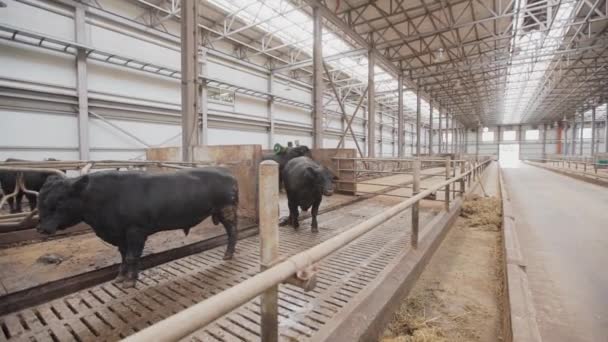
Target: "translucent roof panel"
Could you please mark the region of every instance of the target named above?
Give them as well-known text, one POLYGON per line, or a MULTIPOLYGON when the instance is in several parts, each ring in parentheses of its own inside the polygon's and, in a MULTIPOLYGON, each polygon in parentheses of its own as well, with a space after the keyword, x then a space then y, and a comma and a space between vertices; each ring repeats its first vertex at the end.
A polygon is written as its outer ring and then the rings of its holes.
MULTIPOLYGON (((515 28, 518 33, 513 39, 512 43, 513 49, 512 58, 515 62, 510 66, 507 81, 507 85, 503 103, 502 124, 509 124, 521 122, 524 118, 525 113, 529 111, 528 105, 533 102, 538 96, 537 92, 543 84, 544 77, 556 51, 562 43, 562 39, 572 18, 575 3, 571 1, 564 1, 560 6, 552 25, 550 31, 540 31, 522 32, 519 27, 515 28), (526 63, 518 63, 517 61, 526 61, 526 63)), ((522 12, 517 22, 523 22, 524 13, 522 12)))
MULTIPOLYGON (((236 16, 248 25, 253 25, 278 38, 284 43, 300 50, 308 55, 312 55, 313 27, 312 18, 300 8, 295 6, 293 2, 282 0, 209 0, 207 1, 228 13, 227 17, 236 16)), ((327 62, 334 69, 339 70, 365 84, 368 77, 368 59, 364 56, 357 56, 351 57, 347 56, 327 62)), ((323 55, 328 56, 352 51, 353 47, 343 39, 326 28, 323 32, 323 55)), ((380 66, 375 66, 375 91, 393 91, 397 89, 398 83, 396 79, 380 66)), ((405 105, 415 110, 416 106, 415 93, 404 95, 405 105)), ((423 115, 428 116, 428 103, 422 99, 423 115)))

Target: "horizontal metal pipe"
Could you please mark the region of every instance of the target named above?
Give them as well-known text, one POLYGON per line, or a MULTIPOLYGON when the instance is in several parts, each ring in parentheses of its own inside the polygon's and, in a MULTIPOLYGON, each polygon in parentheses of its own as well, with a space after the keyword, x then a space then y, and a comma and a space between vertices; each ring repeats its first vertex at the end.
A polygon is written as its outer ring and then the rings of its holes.
MULTIPOLYGON (((284 281, 297 272, 319 261, 340 249, 377 226, 393 217, 434 192, 447 185, 456 182, 473 171, 469 171, 463 174, 445 181, 428 190, 422 191, 416 195, 382 212, 342 233, 327 240, 303 252, 299 253, 276 265, 222 292, 184 310, 128 337, 124 341, 134 342, 161 341, 175 341, 184 337, 219 318, 259 295, 269 288, 284 281)), ((483 167, 489 160, 478 165, 483 167)))

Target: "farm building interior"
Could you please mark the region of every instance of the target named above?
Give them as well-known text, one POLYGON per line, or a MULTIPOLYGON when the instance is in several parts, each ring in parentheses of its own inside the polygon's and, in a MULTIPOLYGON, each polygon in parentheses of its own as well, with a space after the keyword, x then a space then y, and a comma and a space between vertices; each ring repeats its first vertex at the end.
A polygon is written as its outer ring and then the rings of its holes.
POLYGON ((604 0, 0 0, 0 341, 432 341, 608 341, 608 213, 608 2, 604 0))

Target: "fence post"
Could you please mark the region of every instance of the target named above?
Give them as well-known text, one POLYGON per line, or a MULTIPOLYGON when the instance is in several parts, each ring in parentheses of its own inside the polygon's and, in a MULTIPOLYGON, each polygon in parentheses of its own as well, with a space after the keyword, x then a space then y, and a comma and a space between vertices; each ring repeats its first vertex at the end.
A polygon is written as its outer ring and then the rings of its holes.
MULTIPOLYGON (((467 176, 467 185, 469 189, 471 186, 472 175, 470 172, 467 176)), ((468 161, 467 164, 467 171, 471 171, 472 170, 474 166, 472 162, 470 161, 468 161)))
MULTIPOLYGON (((460 189, 461 197, 464 196, 465 190, 465 181, 464 177, 460 179, 460 189)), ((465 163, 466 162, 462 161, 460 163, 460 176, 462 176, 465 172, 465 163)))
MULTIPOLYGON (((278 223, 279 213, 278 200, 279 196, 278 189, 278 163, 269 160, 261 163, 259 169, 259 217, 260 253, 261 272, 270 267, 276 262, 279 256, 279 238, 278 223)), ((264 292, 261 296, 261 341, 278 342, 278 285, 275 285, 264 292)))
MULTIPOLYGON (((417 248, 418 244, 419 226, 419 201, 412 205, 412 225, 411 244, 413 248, 417 248)), ((412 196, 414 196, 420 192, 420 180, 421 160, 417 159, 413 161, 413 192, 412 196)))
MULTIPOLYGON (((446 211, 449 211, 450 195, 450 186, 448 183, 445 187, 445 207, 446 211)), ((450 157, 446 157, 446 161, 445 165, 446 169, 446 175, 445 177, 447 181, 450 177, 451 171, 451 162, 450 157)))

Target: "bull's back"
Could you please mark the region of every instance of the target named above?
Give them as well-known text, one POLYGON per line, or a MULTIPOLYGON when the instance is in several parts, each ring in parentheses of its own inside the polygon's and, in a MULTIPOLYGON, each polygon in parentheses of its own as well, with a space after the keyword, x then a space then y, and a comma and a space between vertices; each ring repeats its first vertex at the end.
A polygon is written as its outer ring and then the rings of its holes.
POLYGON ((155 229, 183 229, 195 225, 213 213, 216 209, 230 204, 233 197, 232 192, 234 178, 229 175, 225 175, 220 172, 201 172, 194 171, 181 171, 171 174, 149 174, 142 172, 114 172, 103 175, 91 175, 91 183, 87 190, 88 196, 92 197, 94 202, 98 202, 98 206, 104 208, 104 215, 114 215, 116 222, 149 227, 155 229))

